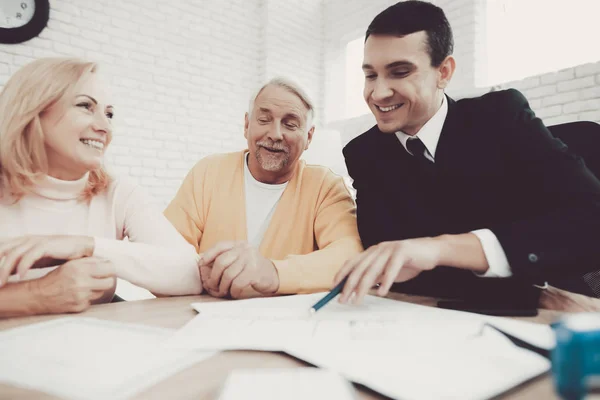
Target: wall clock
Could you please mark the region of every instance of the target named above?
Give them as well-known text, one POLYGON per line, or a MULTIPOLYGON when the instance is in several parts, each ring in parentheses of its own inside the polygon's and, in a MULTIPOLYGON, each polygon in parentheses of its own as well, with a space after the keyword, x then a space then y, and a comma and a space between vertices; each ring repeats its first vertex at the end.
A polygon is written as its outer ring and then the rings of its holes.
POLYGON ((46 27, 49 17, 49 0, 0 0, 0 43, 12 44, 24 42, 31 39, 36 36, 46 27))

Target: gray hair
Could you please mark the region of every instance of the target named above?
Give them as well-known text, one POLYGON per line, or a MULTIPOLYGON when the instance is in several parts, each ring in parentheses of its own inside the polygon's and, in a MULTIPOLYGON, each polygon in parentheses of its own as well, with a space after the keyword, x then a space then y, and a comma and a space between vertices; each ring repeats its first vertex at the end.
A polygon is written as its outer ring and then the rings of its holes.
POLYGON ((297 96, 307 108, 306 125, 307 123, 306 130, 309 130, 312 126, 315 110, 314 104, 310 98, 304 90, 292 80, 282 77, 276 77, 271 79, 260 87, 250 98, 248 115, 251 116, 254 105, 256 99, 265 88, 269 86, 275 86, 280 87, 297 96))

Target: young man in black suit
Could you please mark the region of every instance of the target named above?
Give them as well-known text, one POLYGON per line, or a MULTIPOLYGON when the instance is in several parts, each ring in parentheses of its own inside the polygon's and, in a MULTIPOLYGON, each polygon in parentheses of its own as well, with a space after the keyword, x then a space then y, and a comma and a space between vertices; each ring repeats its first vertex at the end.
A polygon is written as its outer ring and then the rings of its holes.
POLYGON ((443 11, 430 3, 409 0, 397 3, 376 16, 366 32, 363 69, 365 74, 364 96, 378 124, 353 140, 343 149, 346 163, 356 191, 359 232, 366 251, 346 263, 336 278, 336 283, 348 277, 339 301, 346 302, 353 293, 358 303, 374 284, 381 283, 377 293, 384 296, 394 284, 401 291, 442 297, 459 298, 504 308, 500 303, 509 301, 512 308, 524 302, 535 308, 539 294, 538 285, 549 284, 592 295, 580 276, 600 266, 600 184, 578 157, 571 153, 561 141, 555 138, 534 113, 521 93, 513 89, 487 94, 478 98, 454 101, 443 93, 455 70, 452 31, 443 11))

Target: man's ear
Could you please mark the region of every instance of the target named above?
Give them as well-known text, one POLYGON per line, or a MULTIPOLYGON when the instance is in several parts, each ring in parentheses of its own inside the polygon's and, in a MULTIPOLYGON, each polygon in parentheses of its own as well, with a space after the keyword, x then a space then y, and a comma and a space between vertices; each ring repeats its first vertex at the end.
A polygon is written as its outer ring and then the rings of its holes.
POLYGON ((315 128, 313 125, 309 130, 308 133, 308 139, 304 150, 307 150, 309 147, 310 143, 311 143, 315 128))
POLYGON ((445 60, 444 59, 438 68, 439 73, 438 84, 438 88, 443 89, 447 87, 450 82, 456 67, 456 62, 453 56, 449 55, 445 60))
POLYGON ((249 115, 247 111, 245 114, 244 132, 244 136, 247 140, 248 136, 249 118, 249 115))

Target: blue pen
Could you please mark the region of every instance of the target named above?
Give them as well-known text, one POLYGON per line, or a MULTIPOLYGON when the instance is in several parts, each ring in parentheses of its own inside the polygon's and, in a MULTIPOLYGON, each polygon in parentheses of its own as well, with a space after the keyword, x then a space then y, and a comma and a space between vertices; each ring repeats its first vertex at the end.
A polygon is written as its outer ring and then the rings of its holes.
POLYGON ((335 297, 340 294, 347 280, 346 276, 339 284, 335 286, 332 290, 316 303, 312 306, 310 311, 312 315, 324 306, 335 297))

